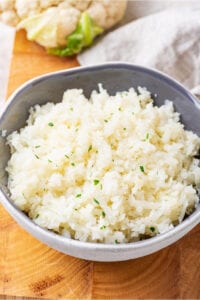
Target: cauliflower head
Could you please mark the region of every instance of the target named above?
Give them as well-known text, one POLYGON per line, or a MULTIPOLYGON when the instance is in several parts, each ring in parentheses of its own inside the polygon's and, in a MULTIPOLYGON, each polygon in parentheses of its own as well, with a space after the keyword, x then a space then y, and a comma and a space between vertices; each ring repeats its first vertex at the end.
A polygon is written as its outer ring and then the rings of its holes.
POLYGON ((47 49, 49 53, 62 56, 75 54, 81 51, 82 49, 91 45, 95 37, 112 27, 121 20, 126 9, 127 1, 125 0, 42 0, 0 0, 0 20, 13 26, 17 26, 17 29, 25 29, 29 40, 35 41, 47 49))

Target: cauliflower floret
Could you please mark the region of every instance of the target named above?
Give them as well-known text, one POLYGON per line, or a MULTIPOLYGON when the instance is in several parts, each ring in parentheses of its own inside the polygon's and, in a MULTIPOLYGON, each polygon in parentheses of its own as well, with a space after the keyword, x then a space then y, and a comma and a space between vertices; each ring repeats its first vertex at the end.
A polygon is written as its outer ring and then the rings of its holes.
POLYGON ((15 11, 13 10, 6 10, 8 11, 4 11, 0 16, 0 21, 1 21, 6 24, 12 26, 16 26, 18 24, 19 20, 19 19, 15 11))
POLYGON ((51 48, 63 45, 66 45, 66 37, 70 34, 75 30, 80 17, 80 11, 72 7, 68 6, 64 9, 58 6, 56 7, 51 7, 41 13, 31 17, 27 18, 21 22, 19 24, 18 28, 22 28, 26 29, 28 39, 33 40, 37 42, 41 45, 47 48, 51 48))
POLYGON ((59 6, 58 10, 57 21, 58 19, 57 26, 57 41, 58 45, 66 45, 66 37, 72 33, 76 28, 80 17, 80 11, 72 7, 62 8, 62 10, 59 6))
POLYGON ((10 11, 14 9, 15 0, 0 0, 0 11, 10 11))
POLYGON ((123 16, 126 9, 127 4, 126 0, 115 1, 109 0, 95 0, 97 1, 93 1, 87 11, 93 19, 95 23, 99 26, 103 27, 105 29, 109 29, 122 19, 123 16))
POLYGON ((33 0, 35 1, 29 0, 16 0, 15 5, 17 12, 18 16, 22 19, 23 19, 29 16, 40 13, 41 11, 40 5, 40 1, 38 0, 33 0))

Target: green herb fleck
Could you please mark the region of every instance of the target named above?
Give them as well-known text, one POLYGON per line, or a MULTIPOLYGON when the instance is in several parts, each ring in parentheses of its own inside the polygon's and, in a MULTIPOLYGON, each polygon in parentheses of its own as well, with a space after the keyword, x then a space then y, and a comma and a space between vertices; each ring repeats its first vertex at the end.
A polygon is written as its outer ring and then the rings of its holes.
POLYGON ((100 227, 101 230, 106 229, 106 226, 104 225, 100 227))
POLYGON ((98 200, 94 198, 95 199, 93 199, 95 203, 99 205, 100 204, 98 200))
POLYGON ((67 155, 64 156, 69 159, 69 156, 67 155))
POLYGON ((120 107, 117 109, 120 111, 122 111, 122 108, 120 107))
POLYGON ((73 107, 70 107, 70 111, 73 111, 73 107))
POLYGON ((123 130, 126 131, 126 128, 124 126, 123 130))
POLYGON ((48 126, 53 127, 54 125, 54 123, 50 122, 49 121, 48 126))
POLYGON ((95 186, 98 185, 100 181, 98 179, 94 179, 94 181, 93 181, 95 186))
POLYGON ((73 166, 75 166, 75 163, 73 162, 70 164, 73 166))
POLYGON ((106 214, 103 210, 102 213, 102 217, 105 218, 106 214))
POLYGON ((78 128, 76 128, 75 131, 76 132, 80 129, 78 128))
POLYGON ((38 155, 35 154, 35 157, 38 159, 40 159, 38 155))
POLYGON ((150 230, 153 232, 155 232, 155 227, 151 226, 153 227, 150 227, 150 230))
POLYGON ((76 198, 80 198, 82 195, 83 194, 78 194, 77 193, 76 198))
POLYGON ((141 173, 142 171, 144 174, 145 170, 144 172, 144 166, 140 166, 141 173))
POLYGON ((79 209, 75 208, 73 209, 76 211, 79 209))
POLYGON ((49 158, 48 161, 49 163, 53 163, 52 162, 49 158))
POLYGON ((103 189, 103 185, 101 183, 100 185, 100 189, 102 190, 103 189))
POLYGON ((116 244, 120 244, 118 240, 116 238, 115 243, 116 244))
POLYGON ((39 215, 38 213, 35 218, 36 220, 39 216, 39 215))
POLYGON ((41 147, 42 146, 38 145, 34 147, 36 148, 36 149, 41 147))
POLYGON ((106 123, 108 123, 108 120, 106 119, 103 121, 106 123))
POLYGON ((147 141, 149 138, 149 133, 146 133, 146 135, 144 139, 143 140, 143 141, 147 141))
POLYGON ((92 145, 90 145, 88 149, 88 151, 89 153, 92 149, 92 145))

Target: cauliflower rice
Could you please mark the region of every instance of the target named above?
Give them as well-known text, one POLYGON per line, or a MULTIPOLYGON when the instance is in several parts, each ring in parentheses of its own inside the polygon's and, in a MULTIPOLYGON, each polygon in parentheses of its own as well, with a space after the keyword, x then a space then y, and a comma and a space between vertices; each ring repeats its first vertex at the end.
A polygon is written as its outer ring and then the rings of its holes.
POLYGON ((199 202, 197 189, 200 185, 200 171, 199 160, 194 156, 199 154, 200 138, 191 132, 184 130, 184 126, 179 121, 179 114, 174 111, 172 102, 168 101, 161 107, 154 106, 150 93, 144 88, 138 88, 138 92, 132 88, 126 92, 118 92, 115 96, 111 96, 99 85, 99 92, 93 91, 89 100, 83 95, 83 91, 79 89, 68 90, 64 93, 63 102, 55 104, 51 103, 41 106, 37 105, 30 110, 30 115, 27 121, 27 125, 18 132, 13 132, 7 139, 12 153, 7 169, 9 176, 8 185, 13 202, 32 219, 39 225, 62 235, 83 241, 110 243, 123 243, 140 240, 169 230, 182 221, 185 216, 193 211, 199 202))

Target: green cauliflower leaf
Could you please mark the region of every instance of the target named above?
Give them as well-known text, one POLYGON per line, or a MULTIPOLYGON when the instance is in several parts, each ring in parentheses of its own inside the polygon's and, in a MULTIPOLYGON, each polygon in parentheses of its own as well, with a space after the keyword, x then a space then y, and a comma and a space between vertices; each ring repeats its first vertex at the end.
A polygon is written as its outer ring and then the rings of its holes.
POLYGON ((66 47, 58 48, 52 48, 48 49, 48 53, 55 55, 62 56, 69 56, 74 55, 78 53, 84 48, 89 47, 93 42, 95 37, 103 33, 103 29, 95 24, 90 16, 87 12, 83 12, 85 13, 82 13, 81 17, 76 29, 72 34, 67 37, 67 43, 66 47))

